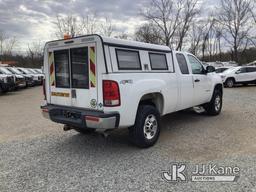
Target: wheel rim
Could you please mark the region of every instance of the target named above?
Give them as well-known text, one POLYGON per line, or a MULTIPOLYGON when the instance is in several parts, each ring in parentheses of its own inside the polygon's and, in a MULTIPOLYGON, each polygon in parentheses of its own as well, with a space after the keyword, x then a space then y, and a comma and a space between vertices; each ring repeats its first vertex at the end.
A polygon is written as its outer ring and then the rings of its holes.
POLYGON ((227 83, 228 87, 232 87, 233 85, 233 81, 231 80, 230 79, 227 83))
POLYGON ((215 99, 215 110, 218 112, 220 110, 221 106, 221 98, 218 94, 215 99))
POLYGON ((144 134, 145 138, 149 140, 155 137, 156 133, 157 133, 158 125, 157 120, 155 116, 156 115, 151 114, 149 115, 148 115, 145 121, 144 126, 144 134))

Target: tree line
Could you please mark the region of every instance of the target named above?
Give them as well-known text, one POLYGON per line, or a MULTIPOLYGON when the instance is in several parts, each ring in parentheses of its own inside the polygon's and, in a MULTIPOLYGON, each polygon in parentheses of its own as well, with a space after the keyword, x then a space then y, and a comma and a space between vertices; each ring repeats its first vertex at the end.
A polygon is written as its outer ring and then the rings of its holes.
MULTIPOLYGON (((118 32, 117 27, 109 18, 104 18, 98 17, 96 13, 88 14, 86 16, 76 15, 57 15, 55 23, 55 35, 58 39, 63 38, 63 34, 67 34, 73 37, 81 35, 97 33, 104 36, 135 40, 150 43, 166 45, 175 50, 186 50, 198 56, 204 61, 227 61, 231 60, 241 64, 248 63, 256 59, 256 17, 255 10, 256 2, 247 0, 220 0, 219 4, 210 12, 204 11, 207 6, 200 0, 151 0, 147 6, 142 8, 138 14, 143 18, 144 23, 135 29, 135 33, 131 35, 126 33, 118 32)), ((33 42, 27 45, 27 49, 26 54, 18 55, 13 53, 13 49, 18 42, 15 37, 8 37, 4 32, 0 32, 0 51, 1 61, 8 60, 14 60, 18 61, 18 66, 38 67, 42 65, 43 59, 43 46, 42 42, 33 42)))

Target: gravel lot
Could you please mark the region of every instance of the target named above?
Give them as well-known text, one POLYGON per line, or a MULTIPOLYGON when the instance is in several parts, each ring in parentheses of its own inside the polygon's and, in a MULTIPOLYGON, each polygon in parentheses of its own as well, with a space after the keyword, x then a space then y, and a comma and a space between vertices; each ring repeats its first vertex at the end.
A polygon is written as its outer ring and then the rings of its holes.
POLYGON ((216 117, 209 117, 205 115, 200 115, 189 111, 176 113, 163 117, 163 127, 158 143, 150 149, 138 149, 129 143, 127 131, 123 130, 114 132, 106 139, 97 134, 87 136, 79 134, 74 131, 63 132, 62 127, 45 119, 41 116, 39 107, 42 99, 42 87, 32 88, 11 93, 0 97, 0 178, 0 191, 126 191, 256 191, 256 86, 242 87, 230 89, 225 89, 223 111, 221 115, 216 117), (191 182, 174 184, 165 182, 161 177, 161 170, 168 170, 172 162, 187 162, 190 166, 200 163, 217 163, 218 165, 239 166, 241 170, 240 177, 237 182, 206 183, 199 183, 191 182))

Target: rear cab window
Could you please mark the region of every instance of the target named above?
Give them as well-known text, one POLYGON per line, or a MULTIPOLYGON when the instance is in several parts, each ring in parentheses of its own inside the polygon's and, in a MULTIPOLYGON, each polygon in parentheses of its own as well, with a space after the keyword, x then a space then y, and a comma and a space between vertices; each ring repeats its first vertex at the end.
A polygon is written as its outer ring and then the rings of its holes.
POLYGON ((177 53, 176 56, 178 63, 180 69, 182 74, 189 74, 189 71, 186 59, 184 55, 180 53, 177 53))

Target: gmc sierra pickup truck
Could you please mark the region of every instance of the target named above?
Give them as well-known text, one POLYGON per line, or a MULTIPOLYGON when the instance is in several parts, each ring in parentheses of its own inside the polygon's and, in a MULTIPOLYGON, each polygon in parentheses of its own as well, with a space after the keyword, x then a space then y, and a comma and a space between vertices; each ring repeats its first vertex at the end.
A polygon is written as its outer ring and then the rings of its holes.
POLYGON ((166 46, 109 38, 105 38, 98 35, 88 35, 75 38, 59 40, 46 43, 44 58, 44 70, 45 74, 44 91, 45 101, 41 107, 43 115, 48 118, 57 123, 64 124, 64 130, 68 130, 73 129, 79 132, 86 133, 94 131, 106 131, 124 128, 129 128, 130 137, 132 142, 139 147, 149 147, 155 144, 159 136, 160 130, 160 117, 167 114, 196 106, 202 106, 209 115, 217 115, 221 112, 222 106, 223 85, 221 77, 214 72, 214 68, 210 66, 205 68, 200 61, 193 55, 189 53, 175 51, 166 46))

